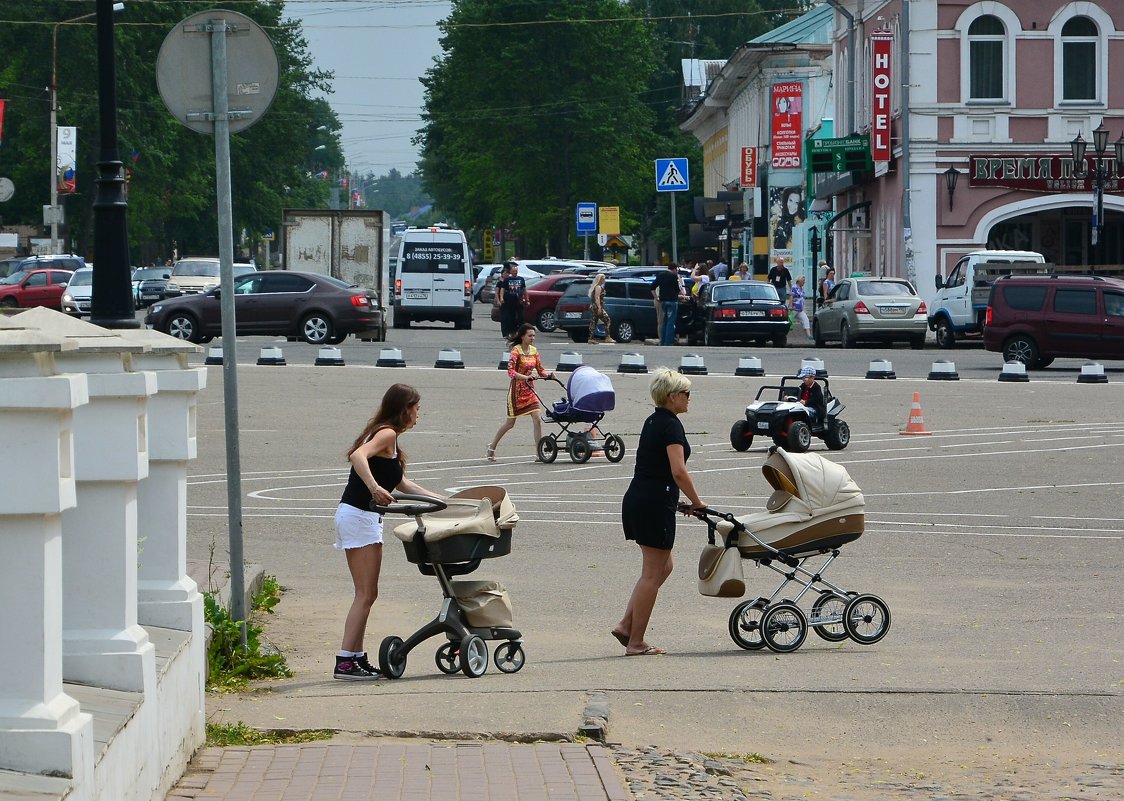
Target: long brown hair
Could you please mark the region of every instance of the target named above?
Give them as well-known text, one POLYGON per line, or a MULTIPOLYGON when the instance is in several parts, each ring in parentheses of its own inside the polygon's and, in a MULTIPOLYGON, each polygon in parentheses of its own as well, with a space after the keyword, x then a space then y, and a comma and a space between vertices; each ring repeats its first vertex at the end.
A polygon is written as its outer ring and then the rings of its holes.
MULTIPOLYGON (((355 450, 365 443, 378 431, 384 428, 392 428, 399 434, 405 429, 406 415, 409 408, 420 402, 420 394, 412 385, 397 383, 387 389, 376 412, 352 444, 347 453, 348 459, 355 450)), ((397 450, 399 463, 404 471, 406 464, 406 455, 399 446, 397 450)))

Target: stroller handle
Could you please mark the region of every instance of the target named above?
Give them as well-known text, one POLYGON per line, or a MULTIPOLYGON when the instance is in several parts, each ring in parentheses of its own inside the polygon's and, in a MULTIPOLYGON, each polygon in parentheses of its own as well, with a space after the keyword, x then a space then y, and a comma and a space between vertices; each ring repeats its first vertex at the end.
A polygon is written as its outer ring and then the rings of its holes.
POLYGON ((449 506, 444 500, 430 496, 394 492, 395 503, 387 505, 381 505, 374 501, 369 504, 370 510, 381 514, 402 514, 408 516, 418 516, 444 510, 449 506))

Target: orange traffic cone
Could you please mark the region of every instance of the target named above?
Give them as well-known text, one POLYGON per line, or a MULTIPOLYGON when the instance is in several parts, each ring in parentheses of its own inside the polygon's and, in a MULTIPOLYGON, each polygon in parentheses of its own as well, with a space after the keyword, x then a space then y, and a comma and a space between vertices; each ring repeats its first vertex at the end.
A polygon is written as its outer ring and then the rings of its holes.
POLYGON ((919 392, 914 392, 913 399, 906 428, 898 433, 902 435, 931 435, 931 432, 925 428, 923 416, 920 404, 919 392))

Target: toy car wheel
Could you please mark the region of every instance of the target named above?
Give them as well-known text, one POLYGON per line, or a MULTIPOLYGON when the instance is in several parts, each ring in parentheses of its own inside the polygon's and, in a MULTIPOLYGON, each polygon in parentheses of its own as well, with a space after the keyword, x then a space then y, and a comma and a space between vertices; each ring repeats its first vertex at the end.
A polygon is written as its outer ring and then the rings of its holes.
POLYGON ((538 441, 537 448, 537 454, 539 459, 545 463, 553 463, 557 457, 558 447, 556 442, 553 437, 545 436, 538 441))
POLYGON ((753 434, 746 420, 738 420, 733 425, 730 432, 730 443, 734 450, 741 452, 745 452, 752 444, 753 438, 753 434))
POLYGON ((856 642, 865 645, 876 643, 884 637, 890 628, 891 619, 888 607, 879 597, 864 593, 851 599, 845 609, 843 621, 847 635, 856 642))
POLYGON ((809 624, 816 635, 829 642, 837 642, 845 640, 848 636, 844 622, 845 609, 850 599, 838 595, 830 589, 822 593, 813 604, 809 624))
POLYGON ((846 448, 850 440, 850 433, 848 423, 836 420, 834 424, 830 425, 824 435, 824 441, 829 450, 841 450, 846 448))
POLYGON ((588 442, 584 436, 574 436, 569 443, 569 454, 572 461, 579 464, 587 462, 591 458, 592 450, 588 442))
POLYGON ((771 650, 778 653, 788 653, 797 650, 804 642, 807 636, 808 624, 804 613, 794 603, 783 601, 767 608, 761 619, 761 632, 766 646, 771 650))
POLYGON ((476 635, 471 635, 460 642, 460 653, 461 669, 464 674, 471 678, 479 677, 486 672, 489 661, 489 655, 487 646, 484 640, 476 635))
POLYGON ((754 600, 743 602, 734 608, 730 615, 728 623, 728 631, 735 644, 746 650, 759 650, 766 646, 761 631, 761 620, 765 609, 768 603, 768 599, 760 597, 754 600))
POLYGON ((509 641, 500 644, 496 647, 493 655, 496 667, 503 673, 516 673, 525 665, 525 653, 521 643, 514 641, 509 641))
POLYGON ((389 636, 384 639, 380 645, 378 657, 380 672, 388 678, 398 679, 403 675, 406 665, 406 654, 399 652, 404 643, 402 639, 396 636, 389 636))
POLYGON ((459 660, 458 642, 449 641, 439 647, 435 654, 435 662, 438 669, 443 673, 450 675, 455 673, 460 669, 459 660))
POLYGON ((788 430, 785 447, 789 452, 796 453, 801 453, 805 452, 809 449, 811 442, 811 431, 809 425, 805 422, 801 420, 796 420, 791 423, 788 430))
POLYGON ((609 435, 604 441, 603 447, 605 455, 608 461, 615 463, 619 462, 624 458, 625 452, 625 446, 622 438, 616 435, 609 435))

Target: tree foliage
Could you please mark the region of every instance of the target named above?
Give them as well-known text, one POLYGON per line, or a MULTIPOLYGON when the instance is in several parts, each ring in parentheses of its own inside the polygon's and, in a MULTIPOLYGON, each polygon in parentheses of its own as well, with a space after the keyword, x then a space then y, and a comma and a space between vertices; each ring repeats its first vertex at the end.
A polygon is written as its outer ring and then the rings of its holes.
POLYGON ((366 204, 370 208, 383 209, 392 219, 414 218, 421 207, 432 204, 431 200, 424 190, 420 176, 416 172, 405 176, 392 167, 385 176, 366 175, 362 180, 366 204))
MULTIPOLYGON (((131 2, 115 18, 119 156, 128 170, 128 189, 130 249, 134 263, 170 256, 174 242, 180 254, 217 254, 214 137, 190 131, 169 115, 158 93, 155 62, 162 42, 175 23, 199 11, 225 4, 169 0, 161 3, 131 2)), ((315 95, 330 91, 330 74, 315 70, 299 25, 283 18, 283 0, 237 3, 236 8, 265 28, 276 50, 280 67, 279 88, 271 107, 258 123, 230 138, 235 242, 243 230, 252 236, 279 225, 282 206, 326 205, 329 183, 316 177, 322 165, 331 170, 344 161, 338 141, 339 121, 327 102, 315 95)), ((52 40, 55 23, 93 12, 95 3, 69 0, 29 0, 3 4, 0 26, 0 96, 8 99, 0 156, 0 174, 11 177, 17 188, 15 197, 0 208, 5 224, 41 222, 41 206, 48 204, 51 175, 49 110, 52 40)), ((92 18, 57 26, 58 124, 78 127, 77 193, 65 200, 67 219, 79 252, 92 256, 95 165, 99 158, 96 27, 92 18)))

